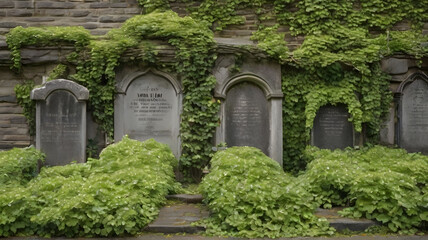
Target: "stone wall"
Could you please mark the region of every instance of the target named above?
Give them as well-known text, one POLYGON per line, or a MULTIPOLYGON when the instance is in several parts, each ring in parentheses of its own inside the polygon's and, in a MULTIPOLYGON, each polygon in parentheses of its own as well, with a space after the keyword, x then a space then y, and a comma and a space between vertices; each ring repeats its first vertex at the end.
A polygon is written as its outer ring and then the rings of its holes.
POLYGON ((140 14, 141 10, 138 5, 137 0, 2 0, 0 3, 0 35, 7 33, 12 28, 19 26, 27 27, 34 26, 82 26, 90 30, 93 35, 101 35, 105 33, 110 29, 119 27, 125 20, 137 14, 140 14))
MULTIPOLYGON (((82 26, 90 31, 94 35, 103 35, 111 29, 119 27, 129 18, 142 12, 142 10, 139 6, 137 0, 0 0, 0 39, 11 29, 18 26, 28 27, 35 26, 82 26)), ((253 32, 257 30, 257 23, 258 19, 254 9, 241 9, 236 12, 237 16, 242 16, 244 20, 244 24, 240 25, 230 26, 221 31, 215 32, 215 37, 249 39, 253 32)), ((289 28, 284 26, 278 30, 285 33, 285 39, 288 43, 289 49, 294 49, 303 42, 304 36, 291 36, 289 28)), ((171 9, 176 12, 181 16, 187 15, 187 7, 186 3, 170 1, 171 9)), ((410 28, 410 23, 403 22, 396 25, 392 30, 405 30, 410 28)), ((428 23, 424 25, 424 34, 428 34, 428 23)), ((275 24, 272 22, 264 22, 263 25, 270 25, 275 24)), ((264 6, 267 10, 271 6, 264 6)))
MULTIPOLYGON (((4 35, 11 29, 18 26, 28 27, 37 26, 82 26, 90 31, 93 35, 104 35, 109 29, 120 27, 124 21, 133 16, 140 14, 142 10, 138 5, 137 0, 8 0, 0 1, 0 35, 4 35)), ((240 25, 230 26, 223 30, 215 33, 216 37, 229 38, 238 38, 249 39, 253 32, 257 30, 257 17, 254 9, 246 9, 244 10, 238 10, 236 14, 244 18, 244 24, 240 25)), ((302 36, 294 37, 290 35, 288 27, 284 27, 279 30, 286 33, 286 39, 292 49, 301 44, 304 38, 302 36)), ((171 2, 171 9, 182 16, 188 14, 186 11, 186 4, 183 3, 171 2)), ((268 25, 271 23, 263 23, 268 25)))
POLYGON ((22 114, 22 109, 17 103, 14 90, 14 86, 27 80, 33 81, 37 84, 41 84, 44 78, 60 61, 64 60, 66 54, 71 52, 72 47, 67 47, 59 48, 55 47, 45 48, 27 48, 22 50, 23 64, 22 71, 18 73, 10 69, 11 62, 10 57, 10 53, 4 41, 0 40, 0 149, 9 149, 15 147, 24 147, 33 144, 33 140, 30 136, 28 126, 26 122, 26 118, 22 114))

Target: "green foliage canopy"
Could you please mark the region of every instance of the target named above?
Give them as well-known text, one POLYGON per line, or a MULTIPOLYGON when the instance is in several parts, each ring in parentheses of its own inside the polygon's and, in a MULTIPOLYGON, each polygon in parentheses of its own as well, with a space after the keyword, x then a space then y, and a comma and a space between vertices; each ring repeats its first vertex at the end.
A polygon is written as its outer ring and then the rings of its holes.
POLYGON ((298 177, 297 181, 301 181, 314 196, 317 203, 327 208, 334 206, 349 206, 342 212, 346 216, 357 218, 363 217, 376 220, 387 226, 392 232, 415 233, 422 223, 428 221, 428 187, 428 157, 423 155, 414 153, 410 154, 401 149, 391 149, 380 146, 376 146, 358 151, 348 149, 344 151, 319 150, 315 147, 308 147, 305 153, 313 160, 309 164, 306 172, 298 177))
POLYGON ((216 153, 211 162, 212 166, 209 174, 205 177, 200 185, 200 189, 208 206, 212 213, 209 219, 205 221, 208 233, 217 235, 247 237, 251 238, 266 237, 272 238, 300 236, 314 236, 334 233, 325 220, 319 219, 313 215, 316 204, 309 193, 299 183, 295 178, 283 172, 278 163, 264 155, 260 150, 250 147, 233 147, 216 153))

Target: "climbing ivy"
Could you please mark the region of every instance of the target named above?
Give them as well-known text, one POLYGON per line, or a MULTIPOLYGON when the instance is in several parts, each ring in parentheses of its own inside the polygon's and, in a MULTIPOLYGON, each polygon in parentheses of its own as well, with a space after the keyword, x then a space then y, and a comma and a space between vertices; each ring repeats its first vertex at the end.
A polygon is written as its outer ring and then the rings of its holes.
POLYGON ((280 63, 282 64, 289 61, 289 50, 286 44, 288 44, 284 40, 285 34, 278 32, 279 25, 277 24, 271 27, 266 27, 260 26, 259 30, 255 32, 251 38, 253 40, 258 41, 258 47, 274 58, 280 63))
POLYGON ((54 69, 52 69, 48 76, 47 81, 53 80, 55 79, 64 78, 68 75, 67 73, 68 67, 66 65, 62 64, 58 64, 54 69))
POLYGON ((71 76, 72 79, 86 87, 90 91, 89 107, 95 120, 99 123, 103 131, 107 133, 108 137, 113 138, 114 128, 114 104, 115 82, 115 69, 119 64, 119 58, 126 48, 132 46, 132 42, 124 40, 120 41, 99 40, 101 41, 93 40, 89 45, 87 54, 81 54, 80 59, 76 68, 77 73, 71 76))
POLYGON ((279 23, 290 26, 290 29, 294 35, 302 34, 331 33, 344 26, 349 29, 357 27, 373 30, 384 30, 392 28, 395 24, 400 22, 404 19, 412 22, 415 27, 420 26, 423 21, 426 21, 426 7, 427 1, 399 0, 333 0, 329 1, 309 0, 277 0, 275 3, 275 12, 279 23))
POLYGON ((34 136, 36 132, 36 124, 35 120, 36 116, 36 104, 35 102, 31 100, 30 95, 31 92, 34 87, 34 82, 32 81, 25 81, 24 83, 15 85, 14 89, 17 100, 17 102, 23 109, 23 113, 27 120, 27 121, 29 128, 29 135, 34 136))
POLYGON ((139 5, 141 6, 143 10, 146 14, 150 13, 154 11, 162 11, 169 10, 170 8, 169 1, 167 0, 138 0, 139 5))

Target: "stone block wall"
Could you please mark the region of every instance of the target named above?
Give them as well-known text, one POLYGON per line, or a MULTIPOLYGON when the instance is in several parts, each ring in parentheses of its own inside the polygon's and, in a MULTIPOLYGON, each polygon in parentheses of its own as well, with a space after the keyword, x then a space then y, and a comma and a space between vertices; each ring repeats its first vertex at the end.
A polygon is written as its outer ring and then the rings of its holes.
MULTIPOLYGON (((82 26, 90 31, 95 35, 103 35, 111 29, 120 27, 127 19, 142 12, 142 10, 139 6, 137 0, 0 0, 0 36, 5 34, 15 27, 20 26, 26 27, 39 26, 82 26)), ((254 9, 241 9, 236 12, 236 16, 242 16, 245 24, 229 26, 221 31, 214 32, 216 37, 249 39, 253 32, 257 30, 258 17, 254 9)), ((284 26, 278 30, 285 33, 285 39, 288 43, 289 49, 295 49, 304 41, 304 36, 291 36, 289 27, 284 26)), ((176 12, 181 16, 187 15, 187 3, 171 1, 170 4, 172 10, 176 12)), ((395 25, 394 30, 405 30, 410 28, 409 22, 403 22, 395 25)), ((428 35, 428 22, 424 27, 424 33, 428 35)), ((273 25, 275 22, 263 22, 264 25, 273 25)), ((270 9, 270 6, 265 6, 266 9, 270 9)))
POLYGON ((140 14, 141 10, 136 0, 2 0, 0 3, 0 35, 3 35, 13 28, 17 26, 29 27, 34 26, 82 26, 90 30, 92 34, 97 35, 105 34, 109 29, 118 27, 129 18, 135 15, 140 14))
MULTIPOLYGON (((137 0, 2 0, 0 3, 0 35, 4 35, 13 28, 19 26, 27 27, 38 26, 82 26, 90 31, 95 35, 103 35, 111 29, 120 27, 124 21, 133 16, 139 14, 143 11, 139 6, 137 0)), ((236 12, 237 15, 243 17, 244 21, 243 25, 228 26, 227 28, 215 33, 215 37, 249 39, 253 32, 257 30, 257 16, 254 9, 243 9, 236 12)), ((279 30, 286 33, 286 39, 291 49, 295 48, 302 43, 304 38, 300 36, 296 37, 290 36, 288 27, 284 27, 279 30)), ((186 3, 170 2, 171 9, 176 12, 181 16, 187 15, 186 7, 186 3)), ((264 23, 266 26, 270 23, 264 23)))

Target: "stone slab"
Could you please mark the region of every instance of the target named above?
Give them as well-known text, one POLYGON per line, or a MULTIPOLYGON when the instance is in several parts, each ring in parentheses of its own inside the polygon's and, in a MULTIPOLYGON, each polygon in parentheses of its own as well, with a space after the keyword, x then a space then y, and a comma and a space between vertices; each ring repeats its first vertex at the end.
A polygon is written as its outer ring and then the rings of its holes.
POLYGON ((149 72, 137 73, 121 80, 118 85, 118 93, 115 102, 115 140, 118 141, 126 134, 132 139, 143 141, 152 138, 169 146, 176 157, 180 157, 180 142, 179 133, 181 101, 181 91, 178 83, 173 79, 154 70, 149 72))
POLYGON ((391 74, 403 74, 407 72, 408 70, 408 59, 390 58, 386 58, 388 59, 383 59, 381 62, 381 67, 384 72, 391 74))
POLYGON ((401 104, 399 115, 400 124, 399 137, 399 146, 410 152, 419 152, 428 153, 428 82, 422 79, 417 79, 405 86, 402 93, 401 104))
POLYGON ((329 222, 331 227, 335 228, 338 231, 342 231, 347 229, 353 231, 357 231, 361 232, 372 226, 381 225, 377 222, 372 220, 366 219, 355 219, 347 218, 343 217, 338 214, 339 211, 343 210, 343 207, 334 207, 336 208, 328 209, 324 209, 318 208, 315 213, 316 216, 326 218, 328 222, 329 222))
POLYGON ((335 106, 331 105, 327 105, 320 107, 314 120, 313 127, 311 135, 312 139, 312 145, 316 146, 323 149, 343 149, 350 146, 354 146, 354 139, 353 128, 352 123, 348 122, 349 115, 348 111, 344 105, 339 105, 335 106))
POLYGON ((268 151, 270 139, 269 115, 268 108, 268 102, 262 90, 254 84, 247 82, 234 85, 227 93, 226 106, 226 115, 225 119, 226 123, 226 142, 229 147, 234 146, 250 146, 258 148, 268 155, 268 151))
POLYGON ((58 79, 47 82, 42 87, 31 90, 31 99, 36 100, 36 148, 47 154, 45 164, 50 166, 65 165, 73 162, 77 162, 81 163, 86 161, 86 101, 89 96, 89 91, 82 86, 74 82, 63 79, 58 79))
POLYGON ((203 205, 195 204, 173 204, 175 205, 166 206, 161 209, 158 218, 152 223, 147 226, 144 230, 149 232, 172 233, 195 233, 200 232, 205 230, 205 228, 201 226, 193 226, 190 224, 197 221, 209 216, 209 212, 203 205))
POLYGON ((174 195, 167 195, 166 198, 169 199, 174 200, 178 200, 185 203, 202 203, 203 197, 202 195, 198 194, 176 194, 174 195))
MULTIPOLYGON (((248 238, 228 237, 214 237, 206 236, 199 234, 171 234, 149 233, 143 233, 137 236, 127 237, 122 237, 86 238, 79 238, 79 240, 248 240, 248 238)), ((327 236, 319 237, 308 237, 276 238, 278 240, 329 240, 327 239, 336 240, 425 240, 428 238, 427 234, 419 236, 413 235, 374 235, 360 234, 362 235, 344 236, 339 236, 325 237, 327 236)), ((29 237, 23 237, 3 238, 6 240, 46 240, 46 238, 34 236, 29 237)), ((58 238, 52 237, 48 240, 64 240, 68 239, 73 240, 73 238, 68 238, 60 237, 58 238)), ((266 240, 266 238, 257 238, 257 240, 266 240)))
POLYGON ((7 102, 16 103, 17 101, 16 96, 10 95, 6 96, 0 96, 0 102, 7 102))

